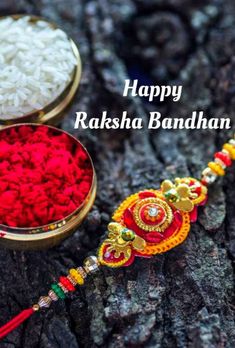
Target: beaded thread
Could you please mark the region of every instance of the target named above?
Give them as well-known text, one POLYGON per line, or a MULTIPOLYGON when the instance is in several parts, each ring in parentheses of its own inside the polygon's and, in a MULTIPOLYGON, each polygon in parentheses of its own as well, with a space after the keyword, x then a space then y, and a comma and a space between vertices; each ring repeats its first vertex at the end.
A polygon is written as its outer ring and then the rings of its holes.
POLYGON ((223 149, 214 155, 214 161, 209 162, 207 168, 203 169, 201 180, 190 178, 175 179, 175 184, 168 180, 162 183, 160 190, 148 190, 139 192, 129 197, 123 201, 113 215, 114 222, 110 223, 108 227, 109 231, 108 238, 102 243, 97 252, 98 256, 90 256, 85 259, 82 266, 70 269, 67 276, 61 276, 58 283, 54 283, 46 296, 41 296, 36 304, 34 304, 31 308, 24 310, 18 315, 0 328, 0 338, 4 337, 34 313, 44 308, 49 308, 52 302, 65 299, 67 294, 76 290, 76 286, 82 286, 87 276, 98 271, 100 266, 104 265, 115 268, 123 266, 129 266, 134 260, 135 256, 144 257, 149 257, 153 255, 166 252, 171 249, 180 244, 185 240, 190 230, 190 223, 196 221, 197 213, 197 206, 206 204, 207 194, 207 186, 213 183, 219 176, 223 176, 227 168, 232 165, 232 161, 235 160, 235 139, 231 139, 228 143, 224 144, 223 149), (165 225, 161 233, 153 227, 156 221, 164 221, 163 213, 168 211, 172 217, 172 221, 165 225), (141 219, 145 219, 144 229, 141 229, 143 223, 139 224, 141 219), (144 206, 144 214, 141 213, 144 206))
MULTIPOLYGON (((164 199, 163 208, 171 216, 170 210, 179 200, 189 199, 194 208, 198 205, 202 205, 205 203, 207 192, 206 186, 212 184, 219 176, 224 176, 227 168, 230 167, 235 159, 235 139, 230 139, 223 147, 221 151, 215 153, 214 157, 214 161, 209 162, 207 167, 202 172, 201 182, 191 178, 176 179, 176 185, 168 181, 165 186, 164 193, 152 189, 133 194, 123 201, 113 215, 113 220, 126 227, 123 218, 124 212, 128 209, 134 209, 134 215, 140 227, 143 227, 138 214, 140 209, 145 203, 153 204, 157 199, 157 203, 164 199), (188 185, 190 190, 179 190, 177 185, 188 185), (139 208, 134 208, 140 199, 141 195, 145 198, 145 202, 139 204, 139 208), (166 189, 167 185, 169 188, 169 195, 166 189), (184 191, 188 193, 184 197, 184 191), (149 198, 144 197, 146 193, 149 198), (181 199, 178 194, 180 192, 181 199)), ((52 284, 47 296, 40 297, 38 303, 33 306, 35 311, 41 308, 48 308, 51 304, 59 299, 65 299, 66 295, 76 290, 76 286, 83 286, 87 276, 97 271, 101 265, 104 265, 115 268, 127 265, 130 260, 129 254, 118 253, 119 259, 112 261, 108 263, 104 261, 104 254, 107 253, 107 249, 110 244, 103 242, 98 250, 98 257, 92 256, 85 259, 83 265, 77 268, 70 269, 67 276, 61 276, 58 283, 52 284)), ((190 221, 191 217, 189 212, 181 212, 182 222, 180 227, 168 238, 157 243, 147 242, 143 250, 136 250, 136 256, 149 256, 165 252, 175 247, 180 244, 186 239, 190 229, 190 221)), ((125 243, 129 247, 136 237, 136 232, 129 229, 120 229, 120 238, 117 243, 125 243)), ((149 208, 152 209, 148 216, 150 222, 154 222, 154 216, 155 208, 153 205, 149 208)), ((146 233, 155 229, 151 226, 144 225, 146 233)), ((168 225, 163 226, 168 228, 168 225)), ((146 211, 144 215, 146 218, 146 211)))
POLYGON ((202 178, 201 180, 204 185, 209 185, 215 182, 219 175, 220 176, 224 176, 225 174, 226 169, 232 165, 232 161, 234 161, 235 159, 235 139, 233 138, 228 141, 228 142, 224 144, 222 150, 214 154, 214 161, 212 161, 208 163, 208 167, 202 172, 202 178))

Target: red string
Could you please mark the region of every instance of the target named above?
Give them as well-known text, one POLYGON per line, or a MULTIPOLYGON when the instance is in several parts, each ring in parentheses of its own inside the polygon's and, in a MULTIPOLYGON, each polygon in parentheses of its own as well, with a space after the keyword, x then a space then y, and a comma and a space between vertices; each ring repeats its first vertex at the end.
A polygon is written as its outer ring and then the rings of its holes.
POLYGON ((22 323, 27 319, 35 312, 32 307, 24 310, 19 314, 12 319, 7 323, 1 327, 0 328, 0 340, 2 339, 11 332, 15 329, 22 323))

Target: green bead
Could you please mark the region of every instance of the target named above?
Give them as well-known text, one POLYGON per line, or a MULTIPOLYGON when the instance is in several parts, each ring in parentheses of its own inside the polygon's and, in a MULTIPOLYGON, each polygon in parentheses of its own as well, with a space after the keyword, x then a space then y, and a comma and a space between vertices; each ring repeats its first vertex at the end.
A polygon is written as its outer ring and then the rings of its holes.
POLYGON ((66 298, 65 294, 62 290, 61 293, 58 293, 58 297, 63 300, 66 298))
POLYGON ((57 284, 52 284, 51 288, 58 296, 59 288, 57 284))
POLYGON ((132 231, 126 228, 122 230, 122 234, 121 235, 123 240, 126 241, 133 241, 135 238, 135 233, 132 231))
POLYGON ((66 295, 65 297, 65 294, 58 284, 52 284, 51 289, 52 287, 52 289, 60 299, 65 299, 66 295))
POLYGON ((164 195, 169 202, 174 203, 178 201, 179 200, 179 196, 176 190, 174 189, 169 189, 171 190, 167 191, 164 195))

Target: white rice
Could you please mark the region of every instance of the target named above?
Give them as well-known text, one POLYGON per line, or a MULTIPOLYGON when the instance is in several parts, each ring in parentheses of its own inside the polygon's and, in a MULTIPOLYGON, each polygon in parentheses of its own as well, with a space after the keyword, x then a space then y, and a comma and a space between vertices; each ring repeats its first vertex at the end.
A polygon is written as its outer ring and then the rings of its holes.
POLYGON ((61 29, 53 29, 46 21, 39 21, 35 23, 30 23, 30 18, 26 16, 20 19, 15 20, 10 17, 0 20, 0 119, 16 118, 33 111, 41 109, 54 100, 66 87, 71 80, 72 73, 77 62, 71 47, 71 44, 66 34, 61 29))

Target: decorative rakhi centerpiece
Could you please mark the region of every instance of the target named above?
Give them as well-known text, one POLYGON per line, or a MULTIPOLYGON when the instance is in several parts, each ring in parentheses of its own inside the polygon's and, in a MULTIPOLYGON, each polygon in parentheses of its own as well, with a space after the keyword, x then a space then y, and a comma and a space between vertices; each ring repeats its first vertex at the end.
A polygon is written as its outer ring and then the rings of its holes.
POLYGON ((164 252, 183 242, 189 233, 190 227, 190 222, 195 222, 197 218, 197 206, 205 204, 207 196, 207 188, 198 180, 191 178, 184 178, 182 179, 175 179, 174 183, 168 180, 164 181, 159 190, 148 190, 142 191, 130 196, 125 200, 121 204, 115 212, 112 219, 115 220, 108 225, 108 237, 102 244, 99 250, 99 256, 101 264, 111 267, 127 266, 131 264, 136 256, 149 257, 152 255, 164 252))

